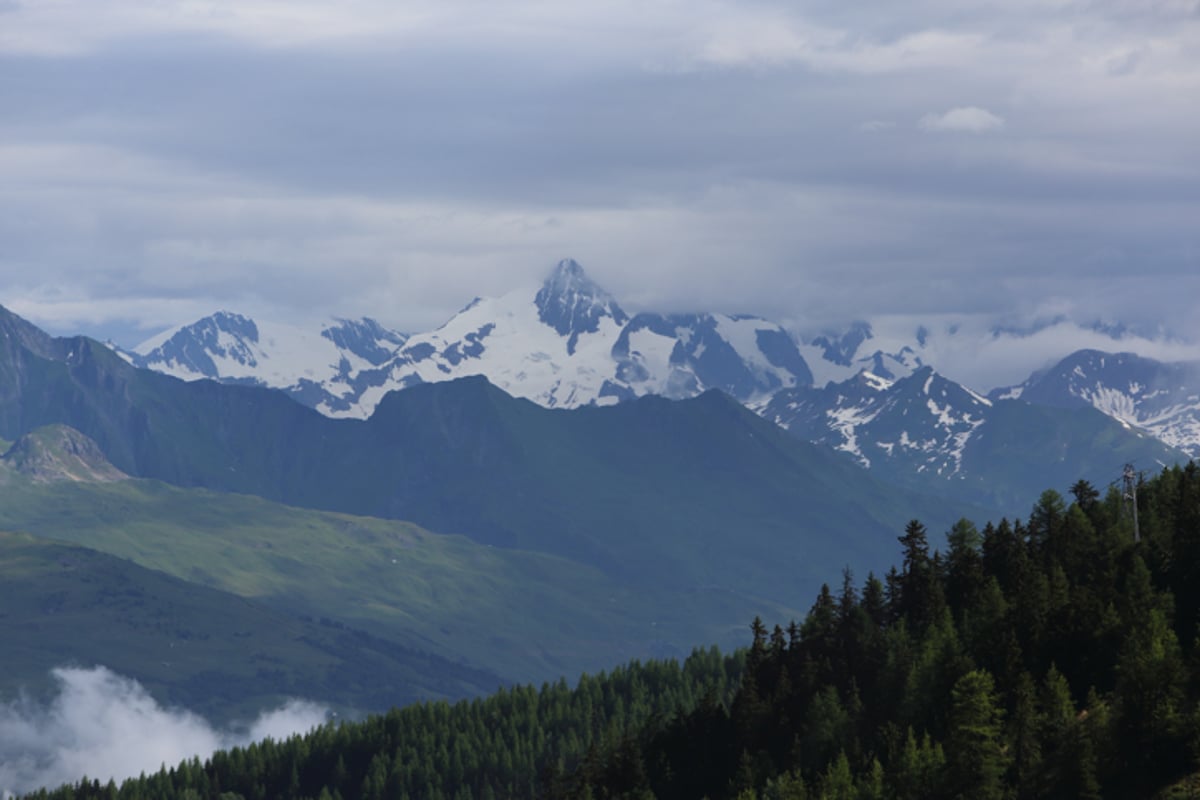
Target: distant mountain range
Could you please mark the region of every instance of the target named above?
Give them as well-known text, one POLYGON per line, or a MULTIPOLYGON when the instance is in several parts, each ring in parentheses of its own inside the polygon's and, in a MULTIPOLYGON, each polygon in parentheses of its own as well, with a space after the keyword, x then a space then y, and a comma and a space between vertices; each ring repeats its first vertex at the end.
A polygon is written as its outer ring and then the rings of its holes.
MULTIPOLYGON (((1043 485, 1050 476, 1040 468, 1009 492, 1013 476, 997 476, 988 449, 1000 434, 998 420, 1011 418, 1014 432, 1022 428, 1021 416, 1044 418, 1053 411, 1092 407, 1143 439, 1146 434, 1166 446, 1097 453, 1109 473, 1118 470, 1120 458, 1137 458, 1146 468, 1200 454, 1200 364, 1165 364, 1133 355, 1080 351, 1022 384, 982 395, 932 370, 926 349, 929 332, 919 327, 909 341, 879 341, 868 323, 855 323, 845 332, 799 340, 779 325, 757 317, 715 314, 628 314, 572 260, 561 261, 539 289, 517 290, 497 299, 477 299, 435 331, 411 336, 387 330, 371 319, 330 321, 316 334, 222 312, 165 333, 124 354, 133 364, 189 379, 206 378, 278 388, 325 415, 367 418, 388 390, 479 374, 509 393, 551 408, 606 405, 650 394, 683 399, 717 388, 803 439, 839 449, 887 479, 928 489, 931 480, 978 487, 966 495, 985 503, 1023 502, 1022 490, 1043 485)), ((1038 456, 1033 463, 1091 474, 1083 462, 1038 456)), ((1103 421, 1077 423, 1079 434, 1098 442, 1103 421)))
POLYGON ((329 416, 367 418, 387 391, 480 374, 505 391, 547 407, 572 408, 587 405, 604 405, 649 394, 685 399, 716 387, 744 403, 760 399, 783 387, 810 383, 813 377, 792 338, 781 326, 755 317, 714 314, 626 314, 614 298, 594 283, 576 261, 561 261, 539 290, 518 290, 497 298, 477 298, 436 331, 409 336, 385 329, 372 319, 331 321, 315 334, 222 312, 158 336, 123 354, 132 364, 188 379, 207 378, 283 389, 303 403, 329 416))
POLYGON ((987 399, 934 372, 931 367, 923 367, 908 376, 891 381, 865 371, 850 380, 820 388, 802 387, 781 391, 760 409, 763 415, 803 439, 823 443, 848 454, 882 480, 923 492, 934 492, 1013 514, 1026 507, 1045 487, 1067 487, 1082 478, 1103 488, 1119 476, 1123 463, 1132 462, 1152 471, 1187 459, 1187 455, 1142 431, 1104 414, 1082 401, 1042 405, 1004 397, 1005 393, 987 399))

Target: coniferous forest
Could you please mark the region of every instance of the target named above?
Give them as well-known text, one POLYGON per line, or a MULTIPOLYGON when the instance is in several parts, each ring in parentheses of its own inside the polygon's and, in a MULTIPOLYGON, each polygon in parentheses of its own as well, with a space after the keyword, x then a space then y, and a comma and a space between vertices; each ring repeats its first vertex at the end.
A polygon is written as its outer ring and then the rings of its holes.
POLYGON ((1065 496, 1046 490, 1025 520, 1002 520, 979 527, 964 519, 938 540, 916 520, 901 535, 902 562, 887 574, 858 580, 850 570, 820 592, 805 620, 752 624, 752 645, 734 656, 699 650, 682 665, 671 662, 636 663, 568 685, 506 689, 484 700, 411 706, 360 722, 325 727, 306 736, 245 747, 117 785, 90 781, 31 796, 42 798, 515 798, 845 798, 1064 798, 1200 796, 1191 785, 1200 751, 1200 466, 1172 467, 1137 487, 1140 540, 1135 541, 1132 509, 1115 487, 1103 492, 1081 480, 1065 496))

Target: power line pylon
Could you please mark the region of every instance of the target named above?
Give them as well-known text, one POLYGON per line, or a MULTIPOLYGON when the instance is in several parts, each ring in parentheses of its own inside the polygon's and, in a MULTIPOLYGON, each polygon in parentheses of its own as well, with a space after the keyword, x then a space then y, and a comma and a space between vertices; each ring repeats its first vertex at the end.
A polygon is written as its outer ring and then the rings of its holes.
POLYGON ((1137 485, 1140 477, 1132 465, 1127 463, 1124 467, 1122 478, 1123 482, 1123 489, 1122 496, 1127 513, 1131 515, 1133 523, 1134 541, 1140 543, 1140 533, 1138 520, 1137 497, 1137 485))

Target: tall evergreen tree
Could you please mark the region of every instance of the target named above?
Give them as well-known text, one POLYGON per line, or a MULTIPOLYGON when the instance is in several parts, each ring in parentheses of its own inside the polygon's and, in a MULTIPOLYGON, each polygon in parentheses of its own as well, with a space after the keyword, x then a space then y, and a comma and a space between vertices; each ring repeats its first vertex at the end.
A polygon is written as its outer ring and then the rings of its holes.
POLYGON ((951 698, 950 727, 946 741, 946 752, 950 796, 967 800, 999 800, 1005 796, 1004 775, 1008 765, 1009 756, 1004 742, 1002 725, 1004 714, 996 695, 992 676, 985 671, 977 670, 966 674, 955 684, 951 698))

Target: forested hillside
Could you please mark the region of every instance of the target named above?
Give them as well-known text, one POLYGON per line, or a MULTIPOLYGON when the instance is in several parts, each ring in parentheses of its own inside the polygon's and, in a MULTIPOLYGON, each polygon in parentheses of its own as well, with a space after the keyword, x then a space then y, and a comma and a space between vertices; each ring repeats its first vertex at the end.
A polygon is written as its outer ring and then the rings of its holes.
POLYGON ((355 724, 329 726, 279 744, 270 741, 218 754, 202 764, 197 760, 118 787, 85 780, 76 786, 30 796, 42 798, 141 798, 161 800, 176 798, 395 798, 507 798, 539 796, 550 777, 577 763, 594 761, 652 721, 687 714, 699 707, 724 707, 738 689, 743 656, 723 656, 714 649, 694 652, 682 665, 673 661, 631 665, 582 679, 573 690, 563 682, 502 690, 489 698, 451 704, 440 702, 410 706, 355 724))
POLYGON ((269 743, 194 762, 118 788, 88 782, 39 797, 440 797, 862 798, 1151 797, 1193 772, 1200 744, 1200 649, 1195 645, 1200 608, 1200 467, 1168 468, 1137 490, 1141 540, 1135 542, 1130 510, 1115 489, 1105 495, 1081 480, 1066 498, 1047 490, 1025 520, 956 524, 938 548, 921 522, 911 521, 902 535, 903 562, 885 576, 858 582, 847 570, 837 591, 824 587, 805 620, 769 627, 756 619, 744 662, 699 652, 682 668, 666 663, 636 665, 568 687, 507 690, 485 701, 417 706, 280 743, 269 743))
POLYGON ((824 587, 804 622, 770 630, 756 619, 742 687, 729 709, 706 708, 651 726, 600 762, 584 763, 553 792, 564 797, 917 798, 1147 797, 1190 772, 1200 751, 1200 650, 1196 646, 1200 588, 1200 471, 1195 464, 1165 471, 1138 491, 1142 542, 1135 544, 1131 518, 1115 488, 1104 499, 1088 482, 1075 483, 1071 505, 1053 490, 1044 493, 1026 521, 1001 521, 979 529, 963 520, 950 531, 944 551, 931 551, 927 530, 914 520, 903 533, 904 563, 881 580, 870 576, 860 588, 847 572, 839 592, 824 587))

